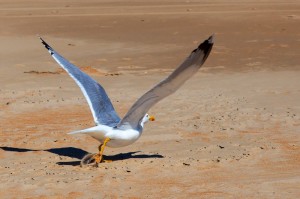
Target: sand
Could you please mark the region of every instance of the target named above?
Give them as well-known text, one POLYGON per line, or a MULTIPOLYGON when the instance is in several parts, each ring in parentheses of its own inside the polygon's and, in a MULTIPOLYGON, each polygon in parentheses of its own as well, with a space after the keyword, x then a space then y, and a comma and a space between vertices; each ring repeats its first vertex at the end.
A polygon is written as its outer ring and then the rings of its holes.
POLYGON ((300 196, 300 80, 300 48, 300 5, 299 1, 226 1, 139 1, 42 1, 0 0, 0 86, 0 198, 296 198, 300 196), (87 153, 97 152, 98 141, 85 135, 69 136, 68 132, 93 126, 93 120, 86 102, 78 87, 68 75, 60 69, 38 40, 37 35, 41 36, 59 52, 103 85, 110 97, 118 113, 123 116, 137 98, 166 76, 202 41, 215 32, 215 45, 210 56, 202 69, 179 90, 153 107, 149 113, 156 116, 156 121, 147 124, 141 137, 136 143, 124 148, 105 148, 106 158, 115 160, 111 163, 103 163, 97 168, 80 166, 80 159, 87 153))

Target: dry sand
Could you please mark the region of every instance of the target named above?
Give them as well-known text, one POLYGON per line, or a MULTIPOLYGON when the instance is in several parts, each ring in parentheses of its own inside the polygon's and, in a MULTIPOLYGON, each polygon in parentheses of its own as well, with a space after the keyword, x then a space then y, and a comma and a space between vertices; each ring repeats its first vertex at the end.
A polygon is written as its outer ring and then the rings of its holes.
POLYGON ((235 198, 298 198, 300 194, 300 55, 300 2, 280 0, 274 1, 213 1, 141 1, 58 1, 0 0, 0 94, 0 198, 235 198), (66 132, 93 126, 93 121, 88 107, 79 89, 51 58, 35 35, 40 34, 58 51, 93 77, 105 87, 121 117, 137 98, 172 71, 198 43, 207 38, 212 32, 216 35, 215 45, 204 67, 176 93, 162 101, 149 111, 157 117, 157 122, 148 123, 140 140, 130 146, 117 149, 106 148, 107 158, 116 161, 101 164, 99 168, 80 168, 79 163, 84 154, 97 151, 98 141, 86 136, 68 136, 66 132))

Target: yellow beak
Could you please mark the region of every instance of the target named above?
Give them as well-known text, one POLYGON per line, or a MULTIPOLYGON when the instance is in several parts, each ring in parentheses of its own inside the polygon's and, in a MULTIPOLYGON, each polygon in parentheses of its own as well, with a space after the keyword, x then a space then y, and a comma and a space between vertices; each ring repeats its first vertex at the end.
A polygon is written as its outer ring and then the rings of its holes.
POLYGON ((149 121, 155 121, 155 117, 154 116, 150 116, 149 119, 149 121))

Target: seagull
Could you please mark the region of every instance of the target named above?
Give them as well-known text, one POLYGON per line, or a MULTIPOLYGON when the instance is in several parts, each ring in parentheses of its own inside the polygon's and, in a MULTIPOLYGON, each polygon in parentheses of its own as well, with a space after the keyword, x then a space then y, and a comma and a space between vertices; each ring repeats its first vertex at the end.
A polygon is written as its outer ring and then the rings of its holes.
POLYGON ((112 103, 103 87, 96 81, 92 78, 59 54, 39 36, 39 38, 52 57, 70 76, 80 88, 87 102, 92 113, 95 124, 95 126, 90 128, 71 132, 68 134, 86 134, 101 142, 98 148, 99 152, 95 154, 89 154, 84 157, 81 162, 81 166, 93 163, 97 167, 99 163, 106 162, 111 162, 108 160, 104 160, 103 155, 105 146, 112 147, 123 147, 131 144, 138 140, 143 131, 145 123, 155 120, 154 116, 151 116, 147 113, 149 109, 161 100, 173 93, 198 71, 209 55, 214 43, 214 35, 212 35, 191 52, 189 56, 166 78, 152 88, 139 98, 132 106, 122 119, 118 115, 115 110, 112 103))

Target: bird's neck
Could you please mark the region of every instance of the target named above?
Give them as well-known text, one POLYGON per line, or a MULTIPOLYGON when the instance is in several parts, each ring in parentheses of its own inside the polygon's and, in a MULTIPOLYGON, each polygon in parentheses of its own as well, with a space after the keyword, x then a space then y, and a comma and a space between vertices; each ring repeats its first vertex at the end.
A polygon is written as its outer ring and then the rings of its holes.
POLYGON ((142 120, 143 121, 141 121, 139 126, 143 129, 146 122, 142 120))

